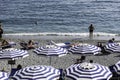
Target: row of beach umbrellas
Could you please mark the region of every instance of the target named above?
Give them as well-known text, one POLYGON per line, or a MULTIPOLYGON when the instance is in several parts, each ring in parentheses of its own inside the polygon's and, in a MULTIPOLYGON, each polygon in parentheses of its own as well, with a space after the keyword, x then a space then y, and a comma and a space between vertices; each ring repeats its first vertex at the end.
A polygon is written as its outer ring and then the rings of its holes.
MULTIPOLYGON (((112 73, 107 66, 103 66, 103 65, 96 63, 92 63, 85 62, 78 64, 74 64, 70 66, 64 70, 65 77, 71 80, 108 80, 112 77, 112 73)), ((12 77, 12 80, 55 80, 59 79, 61 74, 60 70, 55 68, 51 66, 41 65, 32 65, 34 66, 29 66, 21 69, 17 71, 16 72, 12 77)), ((5 72, 0 72, 0 80, 8 80, 9 75, 5 72)), ((120 62, 116 63, 114 67, 116 71, 120 71, 120 62)))
MULTIPOLYGON (((87 79, 92 80, 109 80, 112 76, 112 74, 108 68, 108 67, 98 64, 94 63, 88 63, 86 62, 84 63, 72 65, 66 69, 65 70, 66 77, 67 77, 73 80, 87 80, 85 79, 89 80, 87 79)), ((39 66, 32 66, 26 67, 17 71, 13 76, 12 79, 15 80, 56 80, 60 78, 60 70, 50 66, 37 65, 39 66)))
MULTIPOLYGON (((69 52, 75 53, 78 54, 95 54, 100 52, 101 50, 101 48, 94 45, 79 45, 72 47, 69 49, 68 50, 64 48, 57 46, 52 45, 48 45, 46 46, 42 46, 38 48, 37 48, 33 51, 39 55, 55 56, 62 56, 69 52)), ((27 51, 25 50, 18 49, 12 48, 7 48, 9 49, 4 49, 0 51, 0 59, 14 59, 20 57, 25 57, 29 55, 27 51)), ((116 43, 111 43, 109 44, 108 44, 105 46, 105 50, 109 52, 118 52, 116 53, 120 52, 120 45, 116 43)))
POLYGON ((84 44, 80 45, 77 45, 68 49, 53 45, 49 45, 40 47, 34 50, 34 52, 40 55, 40 54, 43 55, 49 55, 50 56, 51 55, 56 56, 60 55, 58 56, 63 55, 66 53, 70 52, 74 54, 99 54, 100 51, 101 53, 101 48, 94 45, 84 44))
MULTIPOLYGON (((33 51, 39 55, 54 56, 62 56, 69 52, 75 53, 78 54, 95 54, 100 52, 101 50, 101 48, 94 45, 79 45, 72 47, 69 49, 68 50, 64 48, 57 46, 52 45, 48 45, 46 46, 42 46, 38 48, 37 48, 33 51)), ((4 49, 0 51, 0 59, 14 59, 19 57, 23 58, 21 57, 25 57, 29 55, 27 51, 28 50, 24 50, 12 48, 7 48, 9 49, 4 49)), ((120 45, 116 43, 112 43, 108 44, 104 47, 106 51, 111 52, 118 52, 116 53, 120 52, 120 45)))
MULTIPOLYGON (((69 51, 73 53, 82 54, 86 54, 90 53, 91 54, 95 54, 101 51, 102 50, 98 47, 94 45, 79 45, 72 47, 68 50, 64 48, 62 48, 58 46, 50 45, 46 45, 48 46, 40 47, 35 49, 34 52, 40 55, 53 56, 61 56, 65 55, 69 51)), ((0 59, 15 59, 21 57, 19 58, 23 58, 27 56, 28 56, 28 52, 25 50, 18 49, 12 48, 8 49, 4 49, 0 51, 0 59)), ((108 45, 110 45, 110 44, 107 45, 105 46, 106 48, 104 49, 108 50, 109 50, 109 49, 110 47, 108 45), (107 47, 109 47, 108 49, 107 47)), ((120 45, 116 45, 114 46, 118 46, 120 45)), ((112 45, 114 44, 111 44, 111 46, 112 45)), ((35 66, 34 68, 36 68, 35 66)))
MULTIPOLYGON (((65 53, 72 52, 70 53, 77 54, 83 54, 88 55, 86 54, 91 54, 95 55, 101 53, 101 50, 103 50, 99 47, 95 45, 87 44, 80 44, 82 45, 77 45, 73 47, 70 47, 70 48, 66 50, 66 48, 58 47, 60 46, 51 45, 43 46, 35 49, 34 52, 35 52, 40 55, 40 54, 47 55, 54 55, 52 56, 58 55, 56 56, 60 55, 59 56, 64 54, 65 53)), ((120 45, 117 43, 107 43, 104 47, 104 49, 106 52, 113 53, 120 53, 120 45)))

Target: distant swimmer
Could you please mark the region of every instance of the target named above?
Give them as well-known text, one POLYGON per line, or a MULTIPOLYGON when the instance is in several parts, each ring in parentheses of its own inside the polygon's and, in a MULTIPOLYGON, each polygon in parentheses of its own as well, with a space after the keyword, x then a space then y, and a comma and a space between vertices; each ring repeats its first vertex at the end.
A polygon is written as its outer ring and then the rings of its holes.
POLYGON ((92 23, 88 28, 89 30, 89 35, 90 39, 94 37, 93 36, 94 27, 92 23))

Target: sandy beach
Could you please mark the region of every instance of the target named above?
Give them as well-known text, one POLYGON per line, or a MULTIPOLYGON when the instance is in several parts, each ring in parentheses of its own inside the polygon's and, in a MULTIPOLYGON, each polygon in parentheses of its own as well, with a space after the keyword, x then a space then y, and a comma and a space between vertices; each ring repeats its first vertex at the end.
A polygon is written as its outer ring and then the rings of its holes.
MULTIPOLYGON (((104 42, 104 43, 106 42, 114 36, 107 36, 107 38, 103 36, 93 36, 95 37, 91 40, 90 41, 89 37, 75 36, 14 36, 10 35, 12 36, 5 36, 2 38, 13 41, 17 44, 16 45, 12 47, 20 49, 22 47, 19 44, 20 41, 25 40, 23 41, 28 41, 29 39, 33 39, 35 41, 39 43, 38 47, 41 46, 45 45, 51 40, 55 41, 56 43, 63 42, 63 43, 65 42, 69 42, 73 43, 77 42, 81 43, 82 41, 82 43, 95 44, 96 46, 97 42, 104 42)), ((17 67, 18 64, 21 64, 23 68, 24 67, 32 65, 50 65, 50 57, 45 56, 41 56, 34 53, 32 48, 32 50, 28 50, 29 56, 25 58, 18 59, 16 60, 16 64, 14 65, 12 65, 13 68, 17 67)), ((89 62, 89 60, 93 60, 95 62, 106 66, 110 66, 114 64, 120 60, 120 55, 119 53, 115 53, 111 54, 104 53, 101 55, 90 55, 86 56, 86 60, 85 61, 89 62)), ((71 65, 75 63, 76 59, 81 57, 81 55, 75 54, 69 54, 69 52, 66 56, 58 57, 56 57, 52 56, 51 61, 51 66, 55 67, 56 68, 60 68, 65 69, 71 65)), ((10 72, 10 68, 11 70, 11 65, 9 65, 7 60, 0 60, 1 66, 0 64, 0 69, 4 69, 3 68, 7 71, 10 72)), ((120 39, 119 36, 115 36, 117 37, 114 37, 117 43, 120 39)))

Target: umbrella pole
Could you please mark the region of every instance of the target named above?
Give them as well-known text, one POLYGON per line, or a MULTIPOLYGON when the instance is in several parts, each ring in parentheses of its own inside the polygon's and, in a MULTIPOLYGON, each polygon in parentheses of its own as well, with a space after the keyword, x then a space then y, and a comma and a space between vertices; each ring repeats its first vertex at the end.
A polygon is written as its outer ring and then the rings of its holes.
POLYGON ((51 65, 51 55, 50 58, 50 64, 48 65, 51 65))
POLYGON ((11 65, 11 71, 12 69, 12 63, 11 65))

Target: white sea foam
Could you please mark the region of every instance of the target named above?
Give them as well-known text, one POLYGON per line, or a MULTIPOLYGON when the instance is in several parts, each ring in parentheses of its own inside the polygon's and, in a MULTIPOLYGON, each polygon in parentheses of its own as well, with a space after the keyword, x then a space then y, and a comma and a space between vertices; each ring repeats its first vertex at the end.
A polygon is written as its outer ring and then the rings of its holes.
MULTIPOLYGON (((50 32, 44 32, 42 33, 13 33, 5 34, 3 35, 7 35, 20 36, 25 36, 27 35, 32 36, 36 36, 34 35, 39 36, 88 36, 90 34, 88 33, 58 33, 52 32, 54 33, 50 32)), ((98 32, 96 32, 95 31, 94 36, 118 36, 118 34, 106 33, 98 32)))

